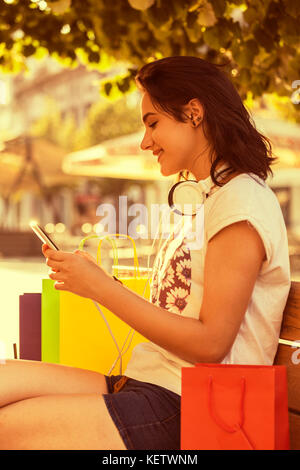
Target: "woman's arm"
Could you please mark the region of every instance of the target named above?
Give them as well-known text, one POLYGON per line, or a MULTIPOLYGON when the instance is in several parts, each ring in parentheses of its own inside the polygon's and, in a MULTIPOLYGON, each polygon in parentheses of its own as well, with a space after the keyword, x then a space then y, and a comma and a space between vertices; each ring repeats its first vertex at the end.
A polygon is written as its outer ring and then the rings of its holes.
POLYGON ((214 359, 209 343, 209 335, 201 321, 197 319, 188 318, 177 315, 151 303, 121 284, 115 282, 108 286, 105 295, 95 293, 95 300, 106 307, 134 329, 151 341, 189 362, 199 362, 199 343, 200 337, 202 342, 201 349, 201 354, 202 362, 212 362, 214 359))
POLYGON ((50 275, 51 278, 62 282, 55 287, 61 290, 68 290, 82 296, 91 298, 110 310, 125 322, 151 341, 189 362, 221 362, 229 351, 237 334, 247 308, 265 253, 264 246, 256 230, 248 226, 246 220, 232 224, 218 232, 208 243, 205 262, 203 299, 199 319, 187 318, 170 312, 151 303, 129 289, 117 282, 85 254, 78 252, 74 254, 43 249, 44 255, 48 257, 47 265, 59 271, 50 275))

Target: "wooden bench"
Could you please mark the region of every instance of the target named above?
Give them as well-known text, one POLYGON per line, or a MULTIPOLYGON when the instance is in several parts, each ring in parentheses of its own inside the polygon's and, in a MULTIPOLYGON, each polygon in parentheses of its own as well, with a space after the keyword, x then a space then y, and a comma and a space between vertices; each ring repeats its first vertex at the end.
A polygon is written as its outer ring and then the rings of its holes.
POLYGON ((292 281, 290 290, 283 316, 283 320, 281 330, 279 344, 274 362, 275 365, 285 365, 287 368, 288 390, 288 399, 291 449, 296 450, 300 450, 300 282, 292 281), (293 342, 299 341, 298 345, 293 342))

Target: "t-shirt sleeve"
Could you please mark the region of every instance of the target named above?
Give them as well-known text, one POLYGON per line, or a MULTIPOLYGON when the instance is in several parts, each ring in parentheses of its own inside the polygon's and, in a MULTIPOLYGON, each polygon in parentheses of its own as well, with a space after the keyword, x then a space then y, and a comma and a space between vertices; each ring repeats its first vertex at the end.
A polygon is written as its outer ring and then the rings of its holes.
POLYGON ((270 232, 270 209, 270 200, 267 194, 259 194, 257 188, 256 184, 246 183, 241 182, 240 186, 227 191, 223 192, 222 196, 216 199, 210 211, 205 220, 207 243, 220 231, 224 228, 234 223, 242 221, 247 221, 258 233, 264 245, 266 254, 266 263, 269 264, 272 254, 272 238, 270 232))
POLYGON ((227 217, 217 221, 214 225, 209 227, 207 231, 207 243, 215 235, 224 228, 234 223, 242 221, 247 221, 258 233, 264 245, 265 250, 266 254, 266 259, 268 265, 271 258, 272 250, 271 245, 270 238, 267 231, 259 219, 250 214, 241 213, 243 214, 237 214, 231 215, 227 217))

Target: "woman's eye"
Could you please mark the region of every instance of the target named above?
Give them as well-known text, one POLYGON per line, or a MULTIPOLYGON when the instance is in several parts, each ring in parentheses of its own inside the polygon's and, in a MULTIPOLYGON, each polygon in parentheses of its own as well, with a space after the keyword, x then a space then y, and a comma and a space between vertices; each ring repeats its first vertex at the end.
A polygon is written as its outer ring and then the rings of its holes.
POLYGON ((157 123, 158 122, 155 122, 150 125, 149 126, 149 127, 154 128, 157 123))

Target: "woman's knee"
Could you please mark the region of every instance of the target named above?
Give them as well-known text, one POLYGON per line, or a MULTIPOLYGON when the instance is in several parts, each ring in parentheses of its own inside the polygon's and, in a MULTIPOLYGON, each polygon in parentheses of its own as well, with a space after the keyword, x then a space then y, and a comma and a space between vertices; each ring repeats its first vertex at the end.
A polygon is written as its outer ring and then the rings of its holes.
POLYGON ((89 450, 102 450, 111 449, 126 450, 124 443, 106 408, 103 397, 99 394, 44 396, 20 401, 7 406, 0 409, 0 450, 89 450))
POLYGON ((16 401, 46 395, 58 394, 87 393, 97 393, 104 394, 108 392, 105 376, 98 372, 73 367, 59 364, 55 364, 37 361, 15 360, 8 360, 6 364, 1 365, 0 372, 0 380, 1 384, 0 391, 0 407, 5 406, 16 401))

